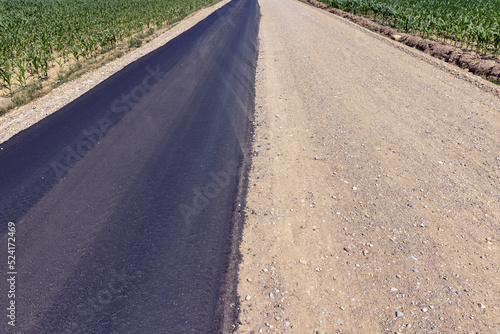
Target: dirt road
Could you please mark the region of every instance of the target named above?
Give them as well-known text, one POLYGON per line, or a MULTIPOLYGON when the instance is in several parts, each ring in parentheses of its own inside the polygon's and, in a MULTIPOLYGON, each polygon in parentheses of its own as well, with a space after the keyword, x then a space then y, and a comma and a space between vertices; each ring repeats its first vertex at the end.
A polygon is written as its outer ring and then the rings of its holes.
POLYGON ((239 333, 282 332, 303 333, 500 333, 500 256, 498 251, 500 210, 500 101, 498 96, 479 87, 492 88, 488 83, 464 80, 467 74, 419 54, 316 8, 291 0, 261 0, 260 45, 256 86, 256 127, 253 158, 246 209, 248 215, 242 240, 239 291, 241 306, 239 333))

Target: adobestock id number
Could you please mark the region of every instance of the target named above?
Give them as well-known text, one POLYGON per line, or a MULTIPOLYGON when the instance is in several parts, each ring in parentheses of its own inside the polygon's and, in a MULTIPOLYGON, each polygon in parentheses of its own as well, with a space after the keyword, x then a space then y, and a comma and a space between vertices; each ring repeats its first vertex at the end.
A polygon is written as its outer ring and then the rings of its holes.
POLYGON ((8 222, 8 233, 7 244, 8 260, 7 258, 8 269, 7 273, 8 277, 7 279, 8 285, 8 294, 7 292, 8 302, 7 313, 8 325, 12 326, 16 326, 16 283, 17 279, 16 258, 16 228, 14 222, 8 222))
POLYGON ((8 225, 8 267, 10 272, 12 272, 16 270, 15 254, 16 252, 16 237, 15 239, 16 232, 15 223, 13 222, 9 222, 8 225))

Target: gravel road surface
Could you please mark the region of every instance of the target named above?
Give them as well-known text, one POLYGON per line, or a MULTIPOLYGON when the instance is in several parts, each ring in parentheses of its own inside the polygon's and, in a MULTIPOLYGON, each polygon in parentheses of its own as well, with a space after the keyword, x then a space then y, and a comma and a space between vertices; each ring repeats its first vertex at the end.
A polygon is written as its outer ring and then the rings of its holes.
POLYGON ((256 128, 246 210, 247 218, 242 241, 239 292, 241 307, 239 333, 496 333, 500 332, 500 128, 500 101, 489 82, 471 79, 467 74, 328 13, 296 1, 286 0, 259 0, 261 11, 260 40, 256 84, 256 128))

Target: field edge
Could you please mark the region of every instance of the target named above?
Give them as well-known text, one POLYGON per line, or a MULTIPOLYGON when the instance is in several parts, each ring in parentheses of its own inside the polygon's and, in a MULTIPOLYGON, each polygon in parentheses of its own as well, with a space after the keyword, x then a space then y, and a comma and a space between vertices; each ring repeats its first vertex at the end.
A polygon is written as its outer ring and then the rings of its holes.
POLYGON ((441 69, 473 84, 481 89, 500 97, 500 61, 477 53, 473 51, 465 51, 459 48, 443 43, 428 39, 424 39, 420 37, 398 32, 395 28, 386 26, 359 15, 352 14, 336 8, 331 7, 317 0, 298 0, 304 3, 326 11, 350 23, 359 28, 371 33, 379 39, 396 47, 415 57, 419 58, 441 69))

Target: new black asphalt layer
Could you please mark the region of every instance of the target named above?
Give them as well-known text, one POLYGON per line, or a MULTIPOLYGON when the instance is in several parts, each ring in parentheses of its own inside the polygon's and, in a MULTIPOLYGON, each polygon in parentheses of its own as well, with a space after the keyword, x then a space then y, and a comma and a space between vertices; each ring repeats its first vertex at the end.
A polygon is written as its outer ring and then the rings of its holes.
POLYGON ((227 265, 233 214, 240 170, 249 143, 250 119, 253 113, 255 72, 259 12, 257 0, 233 0, 201 22, 172 41, 128 66, 59 111, 0 145, 0 218, 2 222, 2 236, 0 242, 5 258, 1 263, 2 273, 7 279, 7 225, 11 220, 16 226, 16 271, 15 298, 7 298, 9 287, 4 279, 2 301, 4 333, 203 333, 220 331, 217 309, 224 271, 227 265), (15 300, 15 327, 8 325, 7 308, 15 300))

